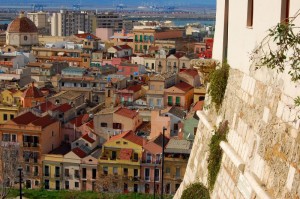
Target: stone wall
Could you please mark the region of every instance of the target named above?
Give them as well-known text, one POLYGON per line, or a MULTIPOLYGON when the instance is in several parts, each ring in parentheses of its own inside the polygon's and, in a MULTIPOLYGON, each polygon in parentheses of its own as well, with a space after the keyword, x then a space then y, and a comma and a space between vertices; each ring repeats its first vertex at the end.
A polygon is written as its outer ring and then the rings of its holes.
POLYGON ((253 78, 256 76, 257 71, 253 71, 248 75, 236 69, 231 69, 226 92, 223 104, 218 116, 211 110, 198 112, 200 120, 195 140, 184 179, 174 198, 179 199, 183 191, 188 184, 199 181, 207 186, 207 169, 208 147, 213 131, 219 122, 223 120, 228 120, 230 128, 228 135, 228 142, 222 142, 223 156, 221 168, 213 191, 210 196, 213 198, 242 198, 249 199, 254 197, 259 198, 300 198, 300 122, 299 117, 300 107, 295 107, 293 98, 287 96, 278 84, 264 83, 253 78))

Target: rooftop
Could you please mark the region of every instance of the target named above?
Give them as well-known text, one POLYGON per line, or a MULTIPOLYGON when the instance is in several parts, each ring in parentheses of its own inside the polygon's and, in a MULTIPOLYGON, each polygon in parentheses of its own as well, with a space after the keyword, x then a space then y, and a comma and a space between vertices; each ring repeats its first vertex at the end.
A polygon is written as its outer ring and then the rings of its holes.
POLYGON ((166 73, 158 74, 150 77, 150 80, 155 81, 164 81, 169 78, 175 76, 175 73, 168 72, 166 73))
POLYGON ((66 104, 63 104, 53 109, 52 110, 52 111, 56 111, 65 112, 71 109, 73 107, 68 103, 64 103, 66 104))
POLYGON ((76 148, 75 148, 71 151, 74 152, 78 157, 83 158, 87 155, 83 150, 82 150, 78 147, 76 148))
POLYGON ((134 143, 138 145, 143 146, 144 140, 143 138, 136 135, 131 131, 126 131, 128 132, 124 132, 118 135, 111 137, 108 141, 108 142, 112 141, 116 141, 122 138, 134 143))
POLYGON ((39 119, 39 117, 35 115, 31 112, 27 112, 23 114, 18 116, 11 120, 14 122, 14 123, 22 125, 26 125, 38 119, 39 119))
POLYGON ((170 114, 172 114, 177 117, 181 119, 184 119, 186 115, 186 113, 184 111, 177 107, 173 106, 169 111, 170 114))
POLYGON ((184 70, 183 70, 179 73, 183 73, 188 75, 194 78, 198 75, 199 75, 197 69, 186 69, 184 70))
POLYGON ((114 113, 120 115, 121 115, 125 117, 130 118, 132 119, 138 115, 138 111, 137 113, 136 111, 125 108, 121 108, 114 113))
POLYGON ((87 134, 86 134, 83 136, 82 137, 83 139, 92 144, 93 142, 94 144, 95 140, 89 136, 88 132, 87 134))
POLYGON ((170 139, 170 140, 166 147, 165 152, 168 153, 175 153, 190 154, 192 148, 192 144, 193 144, 191 141, 185 140, 170 139))
POLYGON ((175 87, 185 92, 190 91, 188 90, 194 89, 192 88, 194 87, 189 84, 185 82, 181 82, 177 84, 173 87, 175 87))

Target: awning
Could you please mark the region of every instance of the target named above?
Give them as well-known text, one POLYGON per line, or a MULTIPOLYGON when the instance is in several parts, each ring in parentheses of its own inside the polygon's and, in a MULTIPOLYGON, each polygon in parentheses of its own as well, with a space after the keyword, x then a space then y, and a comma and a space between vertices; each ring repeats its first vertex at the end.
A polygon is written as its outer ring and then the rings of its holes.
POLYGON ((58 54, 58 56, 62 56, 66 53, 64 52, 58 52, 57 56, 58 54))

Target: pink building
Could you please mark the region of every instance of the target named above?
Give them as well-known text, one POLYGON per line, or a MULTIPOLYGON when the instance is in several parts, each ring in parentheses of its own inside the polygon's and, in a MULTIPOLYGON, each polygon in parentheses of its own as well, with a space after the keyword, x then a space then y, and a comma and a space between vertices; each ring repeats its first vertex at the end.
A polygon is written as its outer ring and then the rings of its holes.
POLYGON ((118 66, 118 70, 117 74, 122 75, 129 77, 132 77, 137 76, 141 74, 144 74, 146 72, 145 67, 141 65, 128 63, 124 62, 123 62, 118 66))
POLYGON ((97 28, 96 31, 96 37, 100 38, 102 41, 108 41, 113 34, 113 28, 97 28))

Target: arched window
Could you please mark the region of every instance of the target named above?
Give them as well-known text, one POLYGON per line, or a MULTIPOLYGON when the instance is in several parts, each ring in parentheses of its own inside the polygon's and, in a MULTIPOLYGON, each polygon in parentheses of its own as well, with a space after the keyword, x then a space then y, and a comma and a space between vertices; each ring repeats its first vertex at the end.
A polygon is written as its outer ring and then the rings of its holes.
POLYGON ((28 37, 26 36, 24 36, 24 41, 27 41, 28 37))

